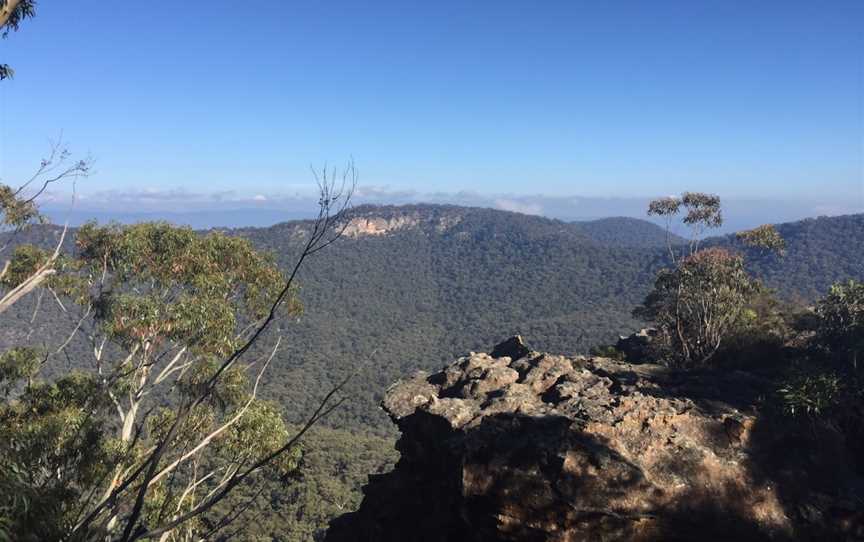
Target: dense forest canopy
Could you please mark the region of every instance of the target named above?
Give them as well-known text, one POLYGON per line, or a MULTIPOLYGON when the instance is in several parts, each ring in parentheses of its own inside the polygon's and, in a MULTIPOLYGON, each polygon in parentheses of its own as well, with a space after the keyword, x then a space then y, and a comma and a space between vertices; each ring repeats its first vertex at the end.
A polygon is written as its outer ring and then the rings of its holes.
MULTIPOLYGON (((569 453, 539 453, 557 464, 506 473, 522 485, 512 492, 485 470, 481 476, 432 476, 457 483, 458 497, 490 509, 484 497, 465 491, 468 478, 538 506, 556 538, 572 533, 560 518, 652 523, 664 512, 655 491, 636 515, 624 515, 612 501, 633 496, 586 434, 586 407, 599 387, 611 400, 638 371, 669 377, 639 394, 652 405, 642 410, 618 399, 603 404, 681 421, 656 401, 679 377, 704 377, 711 388, 732 371, 756 391, 733 415, 712 416, 717 432, 700 423, 698 431, 732 455, 712 456, 755 463, 754 451, 789 479, 798 476, 776 453, 738 447, 747 428, 737 415, 785 429, 853 465, 848 489, 822 479, 813 507, 772 503, 761 493, 752 511, 764 517, 770 508, 863 535, 861 475, 864 468, 864 214, 822 217, 713 237, 725 218, 719 194, 693 191, 652 200, 645 220, 619 217, 573 222, 487 208, 424 204, 352 207, 359 177, 352 158, 343 169, 311 169, 317 188, 309 219, 256 228, 195 230, 163 220, 59 227, 48 222, 46 200, 67 212, 88 197, 87 221, 100 209, 165 218, 172 205, 276 213, 307 199, 267 184, 290 175, 291 153, 316 156, 361 134, 361 153, 372 157, 373 201, 451 201, 538 212, 567 207, 563 216, 599 216, 552 186, 585 174, 608 195, 660 192, 686 178, 742 197, 800 177, 785 156, 762 155, 736 133, 685 138, 704 105, 691 99, 692 82, 710 84, 698 96, 745 87, 754 79, 746 64, 725 90, 681 63, 664 61, 658 81, 685 80, 674 108, 638 107, 642 126, 662 129, 648 146, 626 110, 634 97, 606 89, 618 55, 632 45, 665 60, 676 47, 674 31, 660 41, 640 32, 638 11, 609 20, 633 27, 610 48, 600 40, 606 15, 582 8, 551 18, 542 10, 504 17, 487 9, 399 14, 399 25, 365 7, 355 13, 270 5, 243 10, 174 4, 171 13, 114 6, 112 18, 74 6, 30 0, 0 0, 0 40, 24 45, 0 65, 0 82, 20 107, 9 117, 11 150, 0 174, 0 541, 322 541, 329 521, 361 505, 360 485, 396 464, 430 465, 460 445, 433 429, 433 447, 400 439, 378 405, 387 386, 420 370, 405 405, 461 405, 483 378, 511 381, 477 396, 485 409, 531 388, 535 410, 517 398, 503 433, 528 420, 559 425, 561 411, 547 401, 554 392, 573 405, 579 418, 560 426, 568 439, 589 453, 587 470, 614 477, 614 497, 589 508, 556 484, 564 475, 599 495, 569 453), (78 186, 95 171, 93 157, 74 158, 60 134, 31 172, 18 169, 35 133, 60 120, 87 125, 100 152, 112 155, 107 185, 78 186), (416 390, 444 389, 426 374, 468 352, 463 382, 439 396, 416 390), (537 487, 536 472, 554 471, 553 498, 567 497, 557 518, 537 487), (587 141, 591 158, 575 176, 562 168, 587 141), (143 172, 128 151, 157 140, 143 172), (532 72, 537 51, 549 66, 578 63, 581 69, 532 72), (450 95, 445 108, 416 108, 417 103, 440 91, 450 95), (575 356, 558 364, 544 353, 528 362, 523 338, 532 349, 575 356), (458 194, 442 196, 430 174, 463 186, 458 194), (410 179, 380 160, 394 153, 394 142, 410 179), (212 113, 239 95, 241 115, 212 113), (291 135, 279 117, 305 112, 291 135), (277 153, 255 139, 277 131, 277 153), (412 459, 409 450, 433 449, 433 461, 412 459), (422 172, 432 134, 436 165, 422 172), (477 159, 478 169, 466 170, 460 146, 477 159), (736 170, 712 162, 714 156, 735 157, 736 170), (169 132, 178 115, 201 119, 169 132), (574 385, 596 361, 589 388, 574 385), (242 63, 241 87, 224 83, 242 63), (531 185, 538 197, 504 196, 531 185), (527 59, 525 77, 513 79, 513 66, 527 59), (589 54, 569 50, 571 33, 589 54), (466 58, 463 43, 485 43, 466 58), (510 136, 500 131, 499 118, 510 118, 510 136), (608 362, 625 369, 617 375, 599 367, 608 362), (488 355, 475 353, 513 335, 488 355), (137 107, 122 111, 131 92, 137 107), (448 88, 429 87, 429 74, 448 88)), ((843 115, 820 114, 834 123, 808 126, 791 143, 832 158, 821 165, 832 188, 797 217, 823 206, 860 213, 858 176, 837 173, 837 158, 813 145, 822 127, 842 139, 853 129, 843 115)), ((799 86, 763 82, 765 103, 735 109, 746 117, 788 116, 788 104, 805 105, 799 86)), ((727 484, 681 483, 680 469, 696 470, 668 432, 659 443, 670 455, 660 471, 689 496, 691 487, 741 497, 727 484)), ((780 78, 800 78, 800 66, 776 63, 775 44, 756 40, 746 48, 756 67, 767 50, 780 78)), ((812 43, 838 53, 853 29, 843 22, 812 43)), ((536 539, 540 529, 509 507, 506 514, 476 513, 482 522, 525 523, 536 539)), ((845 53, 812 80, 848 83, 845 53)), ((419 510, 466 519, 435 495, 419 510)), ((493 444, 525 463, 528 447, 508 445, 496 434, 493 444)), ((741 18, 718 13, 705 36, 741 18)), ((628 480, 642 482, 649 471, 624 462, 628 480)), ((812 27, 811 13, 792 13, 783 22, 812 27)), ((647 422, 627 428, 620 417, 613 424, 631 434, 646 434, 647 422)), ((419 476, 400 486, 428 497, 419 476)), ((723 65, 742 64, 723 47, 715 59, 723 65)), ((772 477, 737 476, 768 489, 772 477)), ((644 97, 654 101, 653 82, 644 79, 644 97)), ((491 461, 486 444, 479 446, 484 470, 491 461)), ((842 113, 844 99, 820 99, 842 113)))
MULTIPOLYGON (((399 207, 364 206, 353 210, 353 217, 389 219, 409 217, 413 220, 382 235, 347 236, 319 255, 316 266, 301 273, 298 297, 306 309, 302 317, 281 324, 290 340, 282 349, 264 386, 264 395, 281 400, 292 419, 313 403, 322 384, 331 384, 361 368, 351 384, 354 397, 328 422, 336 426, 363 427, 374 432, 390 430, 375 405, 383 387, 417 369, 431 369, 467 351, 485 348, 499 339, 518 332, 539 350, 567 353, 585 353, 594 346, 610 342, 644 324, 629 314, 646 294, 658 269, 667 263, 664 231, 649 222, 618 219, 570 223, 496 210, 427 205, 399 207), (635 243, 621 233, 632 230, 635 243)), ((809 304, 825 293, 833 282, 864 276, 864 214, 806 220, 777 226, 787 243, 786 253, 781 259, 744 246, 733 236, 709 238, 703 246, 725 245, 747 252, 747 267, 783 297, 809 304)), ((257 248, 272 252, 282 267, 293 260, 305 222, 298 221, 264 227, 225 231, 249 238, 257 248)), ((30 229, 22 239, 50 244, 59 234, 58 228, 42 227, 30 229)), ((56 326, 45 322, 40 329, 49 335, 56 326)), ((30 315, 23 306, 19 311, 22 324, 30 315)), ((4 333, 17 336, 12 328, 4 333)))
MULTIPOLYGON (((351 213, 354 220, 372 221, 385 231, 370 235, 358 230, 320 254, 315 266, 300 273, 297 298, 304 307, 303 315, 280 322, 278 332, 287 337, 262 385, 262 396, 278 401, 294 424, 318 401, 323 390, 352 374, 348 401, 325 422, 329 427, 312 432, 303 445, 309 452, 302 486, 282 486, 277 482, 256 498, 260 514, 270 518, 255 525, 259 534, 280 532, 289 540, 302 540, 324 528, 327 519, 358 503, 358 490, 367 475, 393 462, 392 429, 376 406, 383 390, 394 381, 418 369, 432 370, 468 351, 484 349, 506 335, 521 334, 538 350, 579 354, 644 325, 630 313, 646 294, 658 269, 668 264, 665 232, 650 222, 618 219, 571 223, 487 209, 419 205, 406 207, 359 207, 351 213)), ((802 221, 777 226, 787 243, 784 258, 770 257, 745 247, 733 236, 707 239, 703 246, 725 246, 746 252, 749 269, 786 297, 810 304, 837 280, 864 278, 864 214, 802 221)), ((32 333, 27 332, 38 297, 32 296, 9 311, 14 324, 3 329, 3 345, 29 343, 37 345, 53 344, 73 323, 46 303, 32 333)), ((229 235, 247 238, 259 249, 270 252, 283 269, 296 257, 307 222, 299 221, 257 229, 224 230, 229 235)), ((16 241, 51 246, 57 242, 62 230, 55 226, 37 226, 22 233, 16 241)), ((44 373, 67 371, 87 355, 85 343, 72 343, 63 361, 44 373)), ((73 251, 70 234, 64 249, 73 251)))

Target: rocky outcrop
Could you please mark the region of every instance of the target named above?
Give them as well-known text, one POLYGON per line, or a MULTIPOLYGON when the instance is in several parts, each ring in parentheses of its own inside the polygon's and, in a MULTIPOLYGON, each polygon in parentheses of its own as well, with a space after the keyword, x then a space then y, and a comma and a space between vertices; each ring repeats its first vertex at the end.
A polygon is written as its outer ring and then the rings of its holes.
POLYGON ((652 359, 656 359, 657 350, 656 340, 658 332, 656 328, 644 328, 639 331, 626 336, 620 336, 615 346, 616 350, 622 353, 626 361, 633 363, 643 363, 652 359))
POLYGON ((417 226, 419 223, 419 218, 410 216, 403 216, 401 217, 388 218, 378 217, 363 217, 350 219, 344 231, 344 235, 350 237, 373 236, 383 235, 396 230, 417 226))
POLYGON ((565 357, 529 351, 517 337, 493 349, 493 354, 472 353, 433 375, 421 373, 390 388, 382 405, 403 433, 397 445, 402 457, 391 473, 371 476, 359 511, 334 519, 326 541, 369 541, 526 540, 530 541, 665 540, 864 540, 862 513, 864 487, 839 435, 828 430, 776 424, 752 406, 764 392, 765 382, 743 373, 684 373, 653 365, 635 365, 601 358, 565 357))
POLYGON ((404 230, 416 229, 424 232, 441 234, 458 225, 462 219, 462 214, 447 207, 436 208, 424 212, 419 209, 411 208, 362 206, 351 210, 348 221, 343 232, 346 237, 356 238, 368 236, 381 236, 404 230))

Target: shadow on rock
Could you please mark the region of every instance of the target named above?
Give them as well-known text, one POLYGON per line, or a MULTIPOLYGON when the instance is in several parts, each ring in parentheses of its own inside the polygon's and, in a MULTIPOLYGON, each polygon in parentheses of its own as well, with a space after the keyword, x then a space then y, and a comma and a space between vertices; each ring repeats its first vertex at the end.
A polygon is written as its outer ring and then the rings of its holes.
POLYGON ((682 373, 655 366, 629 364, 606 359, 568 358, 528 351, 516 338, 486 354, 471 354, 433 375, 420 374, 389 389, 383 405, 403 434, 396 446, 403 455, 392 472, 370 478, 360 510, 333 520, 326 541, 579 541, 616 540, 653 541, 856 540, 861 528, 860 479, 842 445, 828 433, 812 436, 758 417, 751 406, 763 383, 747 375, 734 373, 715 378, 707 374, 682 373))

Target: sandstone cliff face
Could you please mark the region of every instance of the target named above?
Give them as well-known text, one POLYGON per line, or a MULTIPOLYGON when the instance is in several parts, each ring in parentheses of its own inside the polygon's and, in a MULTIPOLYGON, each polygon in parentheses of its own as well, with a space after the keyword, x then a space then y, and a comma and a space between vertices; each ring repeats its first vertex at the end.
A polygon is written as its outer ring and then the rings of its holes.
POLYGON ((405 228, 417 226, 419 223, 419 218, 410 216, 405 216, 387 219, 380 217, 368 217, 354 218, 350 220, 344 231, 344 235, 349 237, 374 236, 383 235, 393 231, 405 228))
POLYGON ((367 236, 381 236, 401 230, 413 228, 421 228, 439 233, 443 233, 458 224, 461 220, 460 215, 450 215, 443 213, 430 216, 424 216, 418 212, 409 212, 401 215, 379 216, 365 214, 351 218, 345 228, 344 233, 347 237, 356 238, 367 236))
POLYGON ((573 358, 530 352, 515 337, 489 354, 470 354, 434 375, 419 374, 390 388, 383 405, 403 434, 396 447, 403 454, 393 472, 371 477, 360 510, 334 520, 326 540, 396 541, 495 540, 564 541, 631 540, 864 540, 861 516, 864 488, 838 435, 826 430, 801 430, 767 422, 752 406, 765 385, 747 374, 682 373, 651 365, 632 365, 607 359, 573 358))

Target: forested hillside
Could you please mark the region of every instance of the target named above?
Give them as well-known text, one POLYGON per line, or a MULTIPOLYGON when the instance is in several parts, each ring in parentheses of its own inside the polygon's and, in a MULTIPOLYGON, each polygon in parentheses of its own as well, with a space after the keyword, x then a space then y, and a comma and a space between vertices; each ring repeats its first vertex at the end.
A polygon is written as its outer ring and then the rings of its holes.
MULTIPOLYGON (((382 421, 375 405, 385 386, 419 368, 432 369, 462 353, 483 347, 511 334, 520 333, 538 349, 566 353, 586 352, 590 347, 610 341, 640 325, 629 313, 648 291, 657 269, 666 263, 667 253, 659 244, 663 231, 645 221, 639 221, 648 233, 640 236, 649 246, 626 246, 619 219, 574 224, 500 211, 431 206, 414 206, 407 208, 360 208, 359 216, 414 216, 418 222, 378 235, 358 235, 344 239, 316 258, 303 274, 301 296, 308 309, 286 332, 291 339, 284 362, 275 369, 270 391, 283 402, 305 408, 315 395, 309 392, 360 368, 353 385, 357 398, 331 421, 337 425, 362 423, 376 430, 382 421), (602 244, 597 239, 615 239, 613 244, 602 244)), ((781 258, 753 253, 753 270, 786 297, 808 301, 823 293, 833 281, 864 276, 864 215, 850 215, 780 225, 780 232, 787 237, 787 255, 781 258)), ((286 223, 269 228, 240 230, 259 246, 274 251, 282 262, 291 262, 291 239, 296 237, 298 223, 286 223)), ((707 241, 738 246, 732 236, 707 241)))
MULTIPOLYGON (((666 264, 665 231, 646 221, 618 218, 572 223, 496 210, 450 206, 416 205, 401 207, 362 206, 353 211, 354 219, 377 229, 373 235, 357 229, 312 259, 300 276, 300 298, 306 308, 298 319, 280 324, 286 340, 266 383, 266 393, 283 404, 293 422, 299 421, 327 387, 356 371, 351 387, 352 399, 329 420, 332 425, 387 432, 388 426, 375 406, 383 388, 417 368, 432 369, 464 352, 484 348, 504 336, 520 333, 538 349, 569 354, 583 352, 642 325, 631 316, 631 309, 645 297, 657 269, 666 264)), ((752 251, 747 257, 753 271, 786 298, 807 302, 824 293, 831 282, 864 276, 864 214, 813 219, 777 226, 787 243, 786 255, 780 258, 752 251)), ((284 267, 292 263, 303 234, 304 222, 298 220, 264 228, 238 229, 229 233, 248 237, 260 248, 271 251, 284 267)), ((69 325, 46 301, 31 340, 56 334, 69 325)), ((61 229, 49 226, 31 229, 17 240, 46 245, 56 242, 61 229)), ((16 310, 24 331, 32 315, 35 298, 16 310)), ((730 245, 744 250, 732 236, 708 239, 705 243, 730 245)), ((70 248, 74 232, 68 233, 66 246, 70 248)), ((19 335, 15 329, 6 329, 4 335, 19 335)))
MULTIPOLYGON (((373 428, 388 427, 374 405, 386 385, 419 368, 432 368, 468 350, 484 348, 507 334, 521 333, 540 347, 552 351, 581 352, 639 324, 630 317, 630 308, 639 301, 664 255, 655 248, 604 246, 590 239, 579 226, 536 217, 482 209, 423 207, 377 211, 376 216, 391 220, 393 212, 412 217, 411 225, 402 225, 384 234, 350 236, 320 254, 301 276, 301 297, 308 309, 287 331, 291 339, 285 359, 290 361, 274 369, 272 393, 282 400, 306 408, 312 404, 295 401, 335 381, 364 364, 353 384, 357 398, 334 418, 334 423, 363 424, 373 428)), ((288 223, 270 228, 238 231, 261 247, 272 251, 287 265, 294 256, 286 239, 295 238, 296 223, 288 223)), ((363 217, 372 209, 363 207, 358 214, 363 217)))
MULTIPOLYGON (((258 525, 262 533, 280 532, 289 540, 302 540, 323 527, 329 517, 355 505, 366 474, 393 460, 392 428, 376 405, 387 386, 419 369, 434 370, 467 351, 484 349, 509 335, 520 334, 537 350, 573 354, 613 340, 643 324, 630 315, 649 289, 657 270, 668 262, 664 230, 646 221, 618 219, 571 223, 494 210, 422 205, 406 207, 361 207, 355 210, 353 222, 343 239, 314 256, 300 276, 299 298, 306 308, 301 316, 278 324, 284 344, 269 370, 263 393, 280 403, 290 421, 298 424, 330 387, 352 373, 346 404, 325 421, 329 425, 307 438, 307 484, 296 486, 275 485, 259 497, 261 509, 272 508, 268 522, 258 525)), ((749 254, 752 269, 785 297, 809 301, 824 293, 830 283, 847 278, 864 279, 864 214, 787 223, 777 227, 788 243, 785 257, 749 254)), ((74 320, 58 311, 50 296, 32 296, 11 311, 21 325, 8 327, 1 332, 5 344, 58 345, 72 328, 74 320), (31 334, 26 333, 38 304, 41 313, 31 334)), ((282 266, 292 264, 307 224, 303 222, 288 222, 268 228, 232 230, 230 234, 248 237, 257 247, 271 251, 282 266)), ((61 229, 39 226, 16 239, 46 245, 56 243, 61 229)), ((54 370, 74 368, 83 344, 72 344, 54 370)), ((739 245, 732 236, 706 240, 707 244, 739 245)), ((69 232, 68 249, 75 232, 69 232)))
POLYGON ((661 227, 644 220, 627 217, 611 217, 596 220, 572 222, 572 226, 593 241, 606 246, 633 247, 655 247, 666 248, 667 242, 682 243, 684 239, 674 234, 670 234, 668 238, 665 229, 661 227))
MULTIPOLYGON (((780 259, 753 249, 748 251, 748 260, 751 270, 782 295, 788 298, 797 297, 808 302, 825 294, 829 286, 836 282, 864 276, 864 213, 834 217, 822 217, 778 225, 777 229, 788 245, 785 255, 780 259)), ((740 246, 729 236, 714 241, 740 246)))

